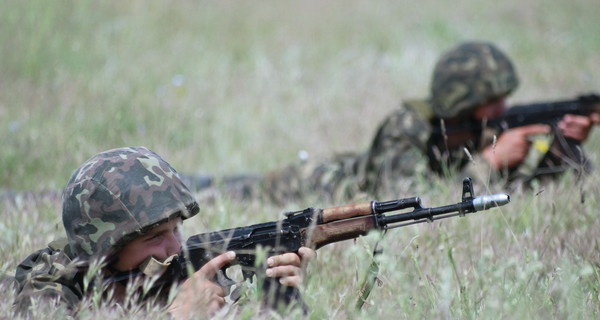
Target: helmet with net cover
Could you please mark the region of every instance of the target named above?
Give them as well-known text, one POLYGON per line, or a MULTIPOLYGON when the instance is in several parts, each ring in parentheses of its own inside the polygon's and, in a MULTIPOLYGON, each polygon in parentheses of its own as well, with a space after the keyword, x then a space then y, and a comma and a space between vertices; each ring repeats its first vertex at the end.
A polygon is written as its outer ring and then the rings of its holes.
POLYGON ((440 118, 449 118, 466 115, 477 106, 492 100, 509 94, 516 89, 519 83, 518 77, 512 62, 504 53, 491 43, 474 41, 460 44, 445 53, 436 64, 433 73, 431 87, 431 103, 434 114, 440 118))
POLYGON ((93 156, 74 171, 63 193, 63 222, 67 235, 71 254, 82 261, 114 255, 118 249, 129 241, 143 234, 152 228, 171 219, 178 217, 186 219, 198 213, 199 207, 188 188, 184 185, 174 168, 158 155, 144 147, 128 147, 105 151, 93 156))

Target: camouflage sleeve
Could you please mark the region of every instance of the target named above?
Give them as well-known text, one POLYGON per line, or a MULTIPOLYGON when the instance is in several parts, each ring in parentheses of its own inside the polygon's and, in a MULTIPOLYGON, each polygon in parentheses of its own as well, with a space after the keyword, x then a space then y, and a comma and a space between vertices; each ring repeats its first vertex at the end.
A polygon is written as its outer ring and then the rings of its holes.
POLYGON ((365 157, 363 188, 373 194, 378 196, 385 192, 398 193, 398 188, 413 179, 401 179, 405 177, 412 177, 416 174, 422 173, 427 174, 426 142, 431 132, 430 126, 414 112, 407 109, 400 109, 388 117, 379 128, 369 150, 365 157))
POLYGON ((484 183, 495 183, 503 185, 509 190, 515 190, 522 187, 529 188, 538 183, 544 184, 557 178, 565 172, 569 170, 574 170, 580 174, 584 172, 589 172, 591 167, 584 154, 579 144, 570 144, 565 140, 550 134, 541 134, 530 137, 531 141, 531 145, 525 159, 517 166, 513 168, 496 172, 492 170, 480 154, 473 154, 471 160, 468 165, 464 168, 463 173, 468 176, 474 177, 484 183))
POLYGON ((16 312, 21 313, 28 313, 31 307, 46 303, 55 304, 57 303, 65 305, 69 310, 75 310, 77 306, 83 297, 83 290, 77 280, 77 273, 68 271, 73 269, 68 267, 71 260, 62 252, 46 248, 32 254, 23 261, 17 268, 15 277, 19 285, 18 293, 15 299, 14 307, 16 312))
POLYGON ((586 156, 580 143, 565 137, 559 134, 556 134, 545 140, 534 140, 530 152, 535 152, 543 154, 540 161, 537 164, 531 177, 543 181, 556 178, 566 171, 573 170, 580 176, 592 172, 592 167, 586 156))
POLYGON ((465 147, 468 160, 460 172, 464 176, 472 177, 478 184, 484 185, 495 184, 511 191, 525 185, 535 174, 537 166, 548 149, 546 140, 540 140, 541 136, 531 145, 526 158, 517 166, 513 168, 495 171, 483 157, 481 151, 474 148, 465 147))
POLYGON ((308 197, 313 196, 325 201, 333 201, 349 199, 360 192, 359 177, 358 168, 360 160, 360 155, 354 154, 339 154, 328 160, 318 163, 306 163, 290 165, 282 169, 271 172, 264 177, 262 185, 263 190, 274 203, 285 203, 286 201, 302 199, 308 197))
POLYGON ((363 185, 363 179, 364 179, 362 167, 364 162, 364 155, 348 153, 337 155, 328 161, 321 163, 313 169, 307 179, 310 190, 317 190, 322 198, 326 199, 330 202, 336 202, 349 200, 364 192, 363 185))

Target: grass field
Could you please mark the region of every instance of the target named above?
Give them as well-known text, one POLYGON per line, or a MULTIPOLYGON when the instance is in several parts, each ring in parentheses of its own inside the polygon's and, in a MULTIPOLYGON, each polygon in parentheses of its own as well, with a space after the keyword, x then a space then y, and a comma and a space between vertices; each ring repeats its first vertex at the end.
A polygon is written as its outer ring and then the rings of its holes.
MULTIPOLYGON (((600 90, 600 6, 590 0, 475 1, 260 1, 152 1, 29 1, 9 0, 2 2, 0 16, 0 191, 26 192, 0 204, 0 272, 11 274, 25 256, 63 234, 58 193, 78 164, 100 151, 121 146, 144 145, 160 153, 180 172, 214 173, 265 172, 295 161, 300 150, 306 150, 314 160, 340 152, 365 150, 379 122, 404 99, 426 97, 432 67, 440 52, 464 40, 479 39, 493 41, 514 59, 522 84, 509 102, 573 98, 579 94, 600 90)), ((310 268, 303 296, 312 309, 309 318, 510 319, 597 319, 600 315, 600 195, 598 170, 582 182, 568 176, 552 185, 530 192, 511 194, 512 203, 500 209, 475 215, 389 231, 382 243, 380 282, 361 311, 354 311, 360 275, 365 272, 376 236, 323 248, 310 268)), ((202 207, 201 215, 186 225, 186 234, 274 220, 281 211, 332 205, 308 199, 281 207, 261 203, 239 204, 220 198, 202 207)), ((437 180, 432 187, 399 197, 421 196, 426 206, 437 206, 458 201, 457 187, 437 180)), ((155 309, 127 311, 103 309, 81 316, 86 319, 126 316, 140 319, 160 317, 155 309)), ((597 129, 585 146, 593 163, 600 166, 600 135, 597 129)), ((256 303, 247 303, 236 317, 256 317, 256 303)), ((8 318, 11 290, 0 303, 0 317, 8 318)), ((36 312, 35 318, 60 317, 60 309, 36 312)), ((495 186, 475 186, 479 193, 495 186)))

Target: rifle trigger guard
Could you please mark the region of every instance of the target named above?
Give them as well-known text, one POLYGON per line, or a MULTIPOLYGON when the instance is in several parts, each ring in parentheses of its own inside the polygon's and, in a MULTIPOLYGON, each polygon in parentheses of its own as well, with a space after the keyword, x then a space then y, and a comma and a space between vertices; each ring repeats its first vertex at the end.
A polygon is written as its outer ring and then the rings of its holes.
POLYGON ((224 268, 217 271, 215 280, 224 290, 227 296, 228 295, 229 295, 231 287, 237 283, 227 276, 225 267, 224 268))

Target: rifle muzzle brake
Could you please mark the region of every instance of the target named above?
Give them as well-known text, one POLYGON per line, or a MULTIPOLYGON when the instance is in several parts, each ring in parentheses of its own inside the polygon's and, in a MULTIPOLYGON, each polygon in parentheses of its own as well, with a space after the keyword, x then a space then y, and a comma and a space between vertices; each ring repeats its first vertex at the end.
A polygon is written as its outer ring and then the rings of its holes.
POLYGON ((478 196, 473 199, 473 206, 476 211, 489 209, 490 208, 502 206, 508 204, 510 201, 510 196, 506 194, 494 194, 492 195, 488 195, 478 196))

